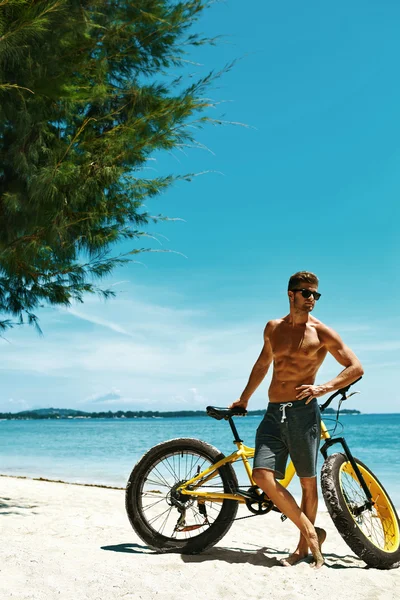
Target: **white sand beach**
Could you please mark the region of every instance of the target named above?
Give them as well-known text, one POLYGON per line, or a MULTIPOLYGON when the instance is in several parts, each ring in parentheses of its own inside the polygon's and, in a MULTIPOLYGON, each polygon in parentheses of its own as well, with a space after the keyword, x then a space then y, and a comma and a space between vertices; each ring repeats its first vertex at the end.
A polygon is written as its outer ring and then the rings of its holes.
MULTIPOLYGON (((228 533, 215 547, 200 555, 157 554, 148 549, 132 529, 125 512, 123 490, 84 486, 0 476, 0 511, 1 533, 0 556, 0 600, 55 600, 115 600, 151 600, 156 599, 175 600, 185 595, 203 600, 226 599, 287 599, 348 598, 354 600, 393 600, 398 597, 400 586, 400 569, 381 571, 369 568, 351 552, 338 533, 326 512, 319 512, 317 524, 327 530, 328 536, 323 548, 327 563, 318 571, 311 569, 307 561, 287 569, 279 565, 278 560, 296 545, 297 531, 289 521, 282 523, 277 513, 236 521, 228 533)), ((238 516, 251 514, 244 508, 238 516)))

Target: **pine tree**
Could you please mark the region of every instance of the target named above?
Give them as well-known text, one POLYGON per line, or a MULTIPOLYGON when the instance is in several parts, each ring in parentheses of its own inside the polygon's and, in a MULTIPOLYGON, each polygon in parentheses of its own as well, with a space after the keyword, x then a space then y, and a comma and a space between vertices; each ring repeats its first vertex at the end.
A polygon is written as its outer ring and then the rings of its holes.
MULTIPOLYGON (((83 301, 84 294, 97 292, 107 296, 113 292, 99 289, 97 282, 129 257, 110 255, 114 245, 124 239, 136 240, 132 254, 147 250, 137 246, 149 221, 164 217, 151 217, 143 207, 144 200, 162 192, 174 183, 176 176, 145 178, 143 169, 152 153, 195 142, 189 122, 194 121, 200 126, 210 120, 206 113, 211 101, 204 99, 204 92, 214 77, 212 73, 189 85, 185 84, 185 51, 189 46, 213 42, 192 33, 192 26, 208 5, 205 0, 134 0, 0 0, 0 313, 37 325, 37 317, 33 311, 44 303, 68 306, 72 300, 83 301), (180 67, 182 75, 171 77, 180 67)), ((1 329, 13 325, 11 318, 0 321, 1 329)))

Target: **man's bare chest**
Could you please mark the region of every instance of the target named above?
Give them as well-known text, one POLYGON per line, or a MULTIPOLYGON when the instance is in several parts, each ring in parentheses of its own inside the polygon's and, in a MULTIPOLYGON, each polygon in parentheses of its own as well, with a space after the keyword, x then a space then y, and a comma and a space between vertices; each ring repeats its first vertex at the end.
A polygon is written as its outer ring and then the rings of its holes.
POLYGON ((271 345, 274 357, 288 356, 295 357, 310 357, 318 353, 323 347, 315 328, 292 328, 286 327, 277 330, 270 338, 271 345))

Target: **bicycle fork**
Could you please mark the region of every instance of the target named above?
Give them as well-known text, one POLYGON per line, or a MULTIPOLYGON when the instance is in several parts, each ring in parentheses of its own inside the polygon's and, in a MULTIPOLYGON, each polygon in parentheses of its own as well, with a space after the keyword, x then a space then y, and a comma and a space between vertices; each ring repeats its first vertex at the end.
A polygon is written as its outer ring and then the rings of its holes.
POLYGON ((325 442, 320 450, 325 460, 326 460, 328 456, 327 449, 337 443, 341 443, 345 455, 350 463, 357 478, 366 496, 366 502, 361 506, 354 509, 354 516, 358 516, 366 509, 371 510, 374 504, 371 493, 359 468, 347 444, 346 440, 342 437, 336 438, 325 438, 325 442))

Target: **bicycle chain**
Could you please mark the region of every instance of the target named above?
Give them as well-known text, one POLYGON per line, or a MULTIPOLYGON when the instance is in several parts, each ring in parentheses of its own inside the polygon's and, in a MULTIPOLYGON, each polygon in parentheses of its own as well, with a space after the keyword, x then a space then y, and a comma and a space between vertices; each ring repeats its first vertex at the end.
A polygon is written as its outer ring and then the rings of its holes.
POLYGON ((234 519, 233 520, 233 521, 240 520, 241 520, 254 517, 263 516, 263 514, 251 514, 253 515, 249 515, 242 517, 238 517, 234 519))

